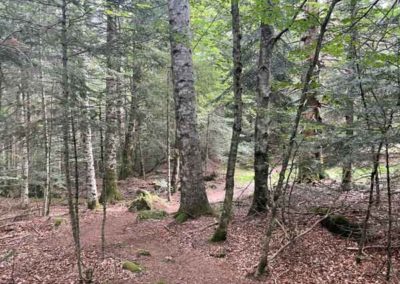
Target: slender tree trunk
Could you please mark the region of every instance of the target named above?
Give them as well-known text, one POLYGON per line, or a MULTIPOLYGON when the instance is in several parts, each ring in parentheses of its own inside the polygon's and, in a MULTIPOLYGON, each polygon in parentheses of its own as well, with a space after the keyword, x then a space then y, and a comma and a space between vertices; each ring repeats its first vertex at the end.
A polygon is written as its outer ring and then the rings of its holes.
POLYGON ((202 169, 202 163, 199 137, 197 128, 196 97, 194 86, 193 66, 191 50, 190 46, 191 42, 189 12, 189 0, 168 0, 169 11, 172 66, 174 82, 174 89, 178 146, 181 156, 182 161, 181 176, 181 196, 179 212, 178 216, 187 216, 179 218, 193 217, 197 217, 204 214, 208 214, 211 210, 207 197, 204 185, 202 169))
POLYGON ((145 166, 144 157, 141 140, 142 140, 141 134, 140 123, 141 122, 139 122, 137 134, 138 138, 138 143, 139 159, 141 175, 144 181, 146 178, 146 171, 145 166))
MULTIPOLYGON (((351 189, 352 177, 352 151, 350 143, 353 135, 354 111, 354 106, 353 101, 356 96, 356 92, 357 87, 352 85, 349 89, 347 98, 345 100, 345 113, 346 127, 347 145, 344 146, 344 160, 342 172, 342 182, 341 186, 344 191, 347 191, 351 189)), ((353 79, 355 79, 357 72, 355 62, 357 56, 356 49, 356 44, 358 36, 357 31, 354 26, 351 32, 347 58, 350 62, 351 66, 350 67, 353 79)), ((350 15, 352 25, 356 20, 356 12, 357 0, 350 0, 350 15)))
POLYGON ((173 149, 173 167, 172 172, 171 183, 172 191, 175 192, 179 191, 180 189, 180 156, 179 151, 175 142, 175 146, 173 149))
MULTIPOLYGON (((109 202, 113 202, 122 198, 117 185, 117 144, 118 140, 117 125, 118 118, 117 113, 116 97, 118 94, 118 80, 116 77, 115 73, 118 67, 117 57, 112 52, 115 47, 117 31, 116 18, 113 14, 107 14, 107 43, 109 50, 107 56, 107 64, 108 72, 106 80, 106 122, 105 145, 104 177, 105 188, 105 192, 102 192, 101 199, 107 198, 109 202)), ((107 0, 107 8, 111 10, 115 9, 115 2, 112 0, 107 0)))
POLYGON ((40 86, 41 102, 41 106, 43 125, 43 131, 45 158, 45 170, 46 174, 44 187, 43 202, 43 216, 48 216, 49 212, 49 204, 50 198, 49 200, 50 188, 50 166, 51 166, 50 162, 49 131, 48 122, 47 103, 46 96, 43 79, 42 60, 42 39, 40 35, 39 40, 39 74, 40 86))
MULTIPOLYGON (((312 90, 308 95, 305 109, 302 115, 304 120, 308 121, 309 125, 302 131, 306 141, 310 142, 312 146, 305 149, 302 152, 299 157, 299 165, 298 182, 313 182, 323 178, 322 152, 320 147, 312 145, 318 135, 318 131, 313 124, 321 123, 322 120, 319 109, 321 105, 317 97, 318 93, 316 90, 312 90)), ((305 48, 313 45, 317 39, 318 31, 318 26, 311 26, 303 39, 305 48)), ((312 5, 309 5, 308 10, 309 17, 317 17, 318 13, 312 5)), ((319 71, 315 67, 314 73, 311 80, 317 84, 319 75, 319 71)), ((308 67, 313 58, 311 54, 306 65, 308 67)), ((317 3, 319 0, 312 0, 311 3, 313 2, 317 3)))
POLYGON ((263 242, 262 250, 256 273, 256 277, 264 273, 269 274, 268 265, 269 262, 268 257, 270 249, 270 243, 276 220, 280 200, 283 190, 286 172, 294 147, 302 114, 304 110, 305 104, 309 93, 311 89, 311 83, 315 68, 319 60, 319 56, 322 46, 322 44, 327 27, 336 4, 341 0, 333 0, 330 5, 324 20, 321 26, 320 33, 318 37, 313 58, 307 71, 303 82, 303 86, 293 127, 290 135, 288 147, 283 159, 281 169, 276 187, 273 196, 272 202, 271 215, 263 242))
POLYGON ((140 75, 136 73, 141 71, 136 71, 137 68, 132 68, 131 85, 130 89, 131 97, 127 129, 125 133, 125 139, 122 154, 122 161, 120 169, 119 179, 125 179, 128 177, 133 175, 134 163, 134 158, 135 148, 137 144, 137 131, 138 123, 137 118, 138 104, 138 100, 136 83, 140 76, 140 75))
POLYGON ((23 135, 21 146, 22 157, 21 166, 22 181, 21 194, 21 203, 23 207, 27 207, 29 204, 29 177, 30 179, 29 170, 29 112, 29 92, 27 84, 28 80, 28 76, 27 71, 21 70, 20 99, 20 118, 21 128, 23 135))
POLYGON ((268 190, 269 163, 268 150, 268 131, 269 118, 268 114, 269 108, 269 102, 271 90, 271 62, 273 50, 273 38, 274 34, 273 27, 261 21, 260 30, 260 48, 259 55, 258 78, 258 89, 256 102, 257 102, 256 112, 255 133, 254 166, 255 177, 254 194, 252 204, 249 211, 249 215, 252 215, 263 212, 267 210, 268 190))
POLYGON ((225 195, 223 207, 218 226, 211 240, 216 242, 226 240, 228 226, 232 213, 232 206, 234 191, 234 177, 240 136, 242 128, 242 111, 243 107, 242 98, 242 85, 241 81, 242 77, 241 35, 240 24, 240 19, 239 0, 231 0, 232 27, 233 43, 233 49, 232 53, 233 59, 233 88, 235 100, 234 124, 233 125, 230 149, 228 160, 225 187, 225 195))
POLYGON ((70 151, 69 147, 70 125, 70 90, 69 85, 68 62, 68 46, 67 23, 67 0, 62 0, 61 10, 62 14, 61 24, 62 26, 61 33, 62 55, 62 105, 64 110, 63 127, 63 135, 64 151, 63 155, 66 187, 68 192, 68 204, 75 249, 77 260, 78 271, 80 280, 83 280, 82 270, 81 255, 79 233, 79 223, 76 214, 76 209, 74 204, 70 171, 70 151))
POLYGON ((167 187, 168 201, 171 201, 171 161, 170 132, 170 85, 171 81, 170 76, 170 72, 168 72, 167 79, 166 105, 167 108, 166 113, 166 135, 167 165, 167 187))
POLYGON ((84 155, 86 166, 86 183, 87 201, 87 205, 89 209, 95 209, 98 205, 98 194, 97 190, 96 177, 94 163, 93 151, 92 140, 92 132, 90 120, 89 109, 89 101, 87 95, 83 93, 83 124, 82 122, 83 127, 82 132, 84 147, 84 155))
POLYGON ((392 220, 392 197, 391 186, 390 167, 389 146, 387 141, 386 141, 385 145, 385 149, 386 171, 387 192, 388 200, 388 221, 387 242, 387 263, 386 280, 389 281, 391 277, 392 265, 392 220))
POLYGON ((204 174, 207 175, 208 168, 209 152, 209 143, 210 125, 210 121, 211 113, 208 113, 207 118, 206 132, 205 143, 205 147, 204 164, 204 174))

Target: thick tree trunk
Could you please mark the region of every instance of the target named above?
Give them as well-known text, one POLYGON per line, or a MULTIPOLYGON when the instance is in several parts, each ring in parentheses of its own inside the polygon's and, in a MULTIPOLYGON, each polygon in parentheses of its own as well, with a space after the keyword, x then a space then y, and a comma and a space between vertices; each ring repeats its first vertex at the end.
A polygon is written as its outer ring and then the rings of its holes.
MULTIPOLYGON (((104 179, 105 192, 102 191, 101 200, 106 197, 108 202, 113 202, 122 198, 118 189, 117 182, 117 144, 118 140, 117 123, 118 118, 117 115, 117 110, 116 97, 118 94, 118 81, 115 74, 118 67, 118 63, 116 57, 112 54, 116 39, 117 28, 116 23, 116 17, 111 14, 107 14, 107 43, 109 50, 107 57, 107 64, 108 72, 106 80, 106 120, 105 143, 104 179)), ((113 10, 114 6, 114 1, 108 0, 107 5, 110 10, 113 10)))
POLYGON ((210 212, 211 210, 207 197, 203 181, 202 164, 199 136, 197 128, 196 97, 194 86, 193 64, 190 45, 191 41, 189 17, 189 0, 168 0, 169 11, 171 51, 173 76, 174 80, 174 89, 178 146, 181 156, 181 196, 179 212, 190 217, 196 217, 210 212))
POLYGON ((83 126, 82 132, 84 148, 84 157, 86 165, 86 183, 87 201, 87 205, 89 209, 95 209, 98 204, 98 194, 97 190, 96 177, 94 163, 93 151, 92 140, 92 132, 90 120, 89 109, 89 102, 88 98, 85 93, 83 96, 83 126))
POLYGON ((233 59, 233 88, 235 100, 234 105, 235 109, 234 116, 234 121, 229 155, 228 160, 225 187, 225 195, 223 207, 219 222, 219 225, 214 234, 211 240, 214 241, 221 241, 226 240, 228 226, 232 213, 232 206, 234 191, 234 177, 240 136, 242 128, 242 111, 243 107, 242 98, 242 88, 241 79, 242 75, 241 44, 240 15, 239 4, 239 0, 231 0, 232 27, 233 43, 233 49, 232 53, 233 59))
POLYGON ((269 102, 271 90, 271 63, 273 48, 273 36, 274 34, 273 27, 262 22, 260 26, 260 48, 259 55, 258 78, 258 89, 256 102, 257 102, 256 112, 255 133, 254 165, 255 179, 254 194, 252 204, 249 211, 249 215, 260 213, 266 211, 267 207, 268 193, 269 158, 268 157, 268 129, 269 119, 268 115, 269 107, 269 102))

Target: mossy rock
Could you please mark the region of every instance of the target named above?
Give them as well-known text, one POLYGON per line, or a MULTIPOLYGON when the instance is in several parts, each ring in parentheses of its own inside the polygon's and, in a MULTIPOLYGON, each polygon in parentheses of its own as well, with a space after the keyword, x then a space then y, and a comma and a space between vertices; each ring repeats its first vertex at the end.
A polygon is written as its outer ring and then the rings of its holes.
POLYGON ((138 214, 138 219, 141 220, 159 220, 164 219, 167 215, 168 214, 164 211, 156 210, 146 210, 144 211, 140 211, 138 214))
POLYGON ((339 235, 343 237, 350 238, 355 240, 359 240, 361 238, 362 232, 361 227, 359 224, 353 223, 346 218, 345 216, 341 215, 331 215, 321 221, 321 225, 327 229, 332 233, 339 235))
POLYGON ((217 228, 217 229, 214 233, 210 240, 210 242, 222 242, 226 240, 227 238, 227 234, 226 230, 224 230, 217 228))
POLYGON ((165 201, 158 196, 149 192, 145 190, 139 190, 135 193, 137 193, 137 197, 133 200, 128 210, 131 212, 135 212, 147 210, 151 210, 160 209, 165 207, 165 201))
POLYGON ((138 255, 136 256, 151 256, 151 255, 150 251, 143 249, 139 249, 136 254, 138 255))
POLYGON ((59 228, 62 224, 63 222, 64 224, 65 220, 64 218, 55 218, 54 221, 54 226, 56 229, 59 228))
POLYGON ((122 268, 125 270, 127 270, 133 273, 139 273, 143 271, 143 269, 140 265, 140 264, 134 262, 128 261, 124 261, 122 264, 122 268))

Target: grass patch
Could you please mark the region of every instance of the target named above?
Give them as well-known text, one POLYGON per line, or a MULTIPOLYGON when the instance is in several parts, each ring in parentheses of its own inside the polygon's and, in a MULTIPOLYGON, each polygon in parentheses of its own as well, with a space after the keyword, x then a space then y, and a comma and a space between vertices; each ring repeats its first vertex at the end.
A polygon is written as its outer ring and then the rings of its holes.
POLYGON ((235 171, 235 183, 242 186, 246 185, 254 180, 254 173, 253 169, 249 169, 237 168, 235 171))

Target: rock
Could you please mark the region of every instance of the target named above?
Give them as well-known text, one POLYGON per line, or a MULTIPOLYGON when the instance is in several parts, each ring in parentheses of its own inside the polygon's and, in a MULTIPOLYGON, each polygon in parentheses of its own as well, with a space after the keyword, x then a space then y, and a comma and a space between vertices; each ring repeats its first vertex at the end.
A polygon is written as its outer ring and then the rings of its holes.
POLYGON ((146 210, 151 210, 151 205, 149 201, 144 197, 141 196, 132 201, 132 202, 128 210, 131 212, 134 212, 146 210))
POLYGON ((140 264, 134 262, 128 261, 124 261, 122 264, 122 268, 125 270, 127 270, 133 273, 138 273, 142 272, 143 269, 142 268, 140 265, 140 264))
POLYGON ((138 214, 138 219, 141 220, 159 220, 164 219, 167 215, 168 214, 164 211, 154 210, 146 210, 144 211, 140 211, 138 214))
POLYGON ((175 261, 172 256, 166 256, 164 259, 165 263, 166 262, 174 263, 175 261))
POLYGON ((150 251, 143 249, 139 249, 137 252, 137 256, 151 256, 151 255, 150 251))

